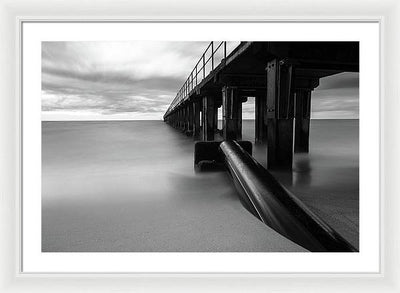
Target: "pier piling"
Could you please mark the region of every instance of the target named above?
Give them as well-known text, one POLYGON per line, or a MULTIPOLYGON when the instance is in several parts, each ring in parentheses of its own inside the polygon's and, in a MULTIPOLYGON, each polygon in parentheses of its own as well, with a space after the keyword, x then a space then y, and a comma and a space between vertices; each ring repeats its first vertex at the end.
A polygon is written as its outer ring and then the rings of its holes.
POLYGON ((214 140, 214 133, 216 126, 215 127, 216 123, 215 117, 216 107, 215 100, 213 96, 204 96, 202 100, 202 139, 205 141, 210 141, 214 140))
POLYGON ((267 68, 267 162, 268 168, 286 168, 291 169, 292 165, 293 151, 293 105, 294 89, 293 85, 294 77, 294 70, 293 65, 284 61, 279 61, 276 59, 268 63, 267 68))
POLYGON ((230 140, 234 139, 236 140, 240 140, 242 136, 242 101, 239 95, 238 88, 234 87, 226 86, 222 88, 222 99, 223 131, 223 136, 224 140, 230 140))

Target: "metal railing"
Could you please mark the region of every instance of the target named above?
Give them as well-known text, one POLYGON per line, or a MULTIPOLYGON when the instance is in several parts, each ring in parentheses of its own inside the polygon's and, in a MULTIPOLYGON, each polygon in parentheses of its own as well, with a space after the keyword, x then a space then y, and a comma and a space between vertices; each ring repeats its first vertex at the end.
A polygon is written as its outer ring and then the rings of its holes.
POLYGON ((217 56, 219 54, 221 55, 219 64, 225 62, 227 55, 227 41, 216 42, 212 41, 207 47, 206 49, 187 78, 182 87, 180 88, 165 114, 164 117, 168 115, 172 111, 183 101, 186 99, 195 88, 198 85, 206 78, 206 76, 216 68, 216 64, 219 60, 217 56), (211 68, 207 73, 207 64, 211 68))

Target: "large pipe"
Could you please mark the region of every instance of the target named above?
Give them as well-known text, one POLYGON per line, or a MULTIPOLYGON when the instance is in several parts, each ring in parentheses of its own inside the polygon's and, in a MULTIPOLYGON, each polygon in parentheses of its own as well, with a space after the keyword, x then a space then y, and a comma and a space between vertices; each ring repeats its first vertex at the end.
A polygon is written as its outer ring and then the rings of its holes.
POLYGON ((225 163, 236 185, 243 195, 248 198, 253 208, 256 212, 260 220, 284 236, 307 249, 314 252, 356 252, 357 250, 332 228, 316 215, 298 199, 276 180, 271 173, 262 166, 235 141, 223 141, 219 147, 225 158, 225 163))

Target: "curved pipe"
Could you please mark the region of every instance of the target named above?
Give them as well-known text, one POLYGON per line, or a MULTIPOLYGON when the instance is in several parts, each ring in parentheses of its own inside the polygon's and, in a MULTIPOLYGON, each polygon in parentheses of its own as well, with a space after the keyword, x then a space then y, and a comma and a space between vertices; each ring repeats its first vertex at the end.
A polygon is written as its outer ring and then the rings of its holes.
POLYGON ((315 214, 275 179, 272 174, 263 167, 235 141, 225 141, 220 144, 220 148, 225 158, 225 163, 236 185, 239 189, 250 201, 259 218, 266 224, 284 236, 296 243, 311 251, 330 252, 354 252, 358 251, 339 234, 315 214))

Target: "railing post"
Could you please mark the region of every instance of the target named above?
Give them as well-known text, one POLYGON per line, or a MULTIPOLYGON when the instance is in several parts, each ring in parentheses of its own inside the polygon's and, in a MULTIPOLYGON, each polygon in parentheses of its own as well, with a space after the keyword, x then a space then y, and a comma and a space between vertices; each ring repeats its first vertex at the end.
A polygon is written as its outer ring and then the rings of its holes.
POLYGON ((226 41, 224 41, 224 61, 225 63, 226 55, 226 41))
POLYGON ((213 43, 214 43, 212 40, 211 45, 211 56, 212 70, 214 70, 214 48, 213 43))
POLYGON ((203 55, 203 80, 205 77, 205 52, 203 55))
POLYGON ((197 76, 198 76, 198 72, 197 63, 195 68, 196 72, 196 76, 195 74, 196 83, 196 87, 198 85, 198 81, 197 76))

